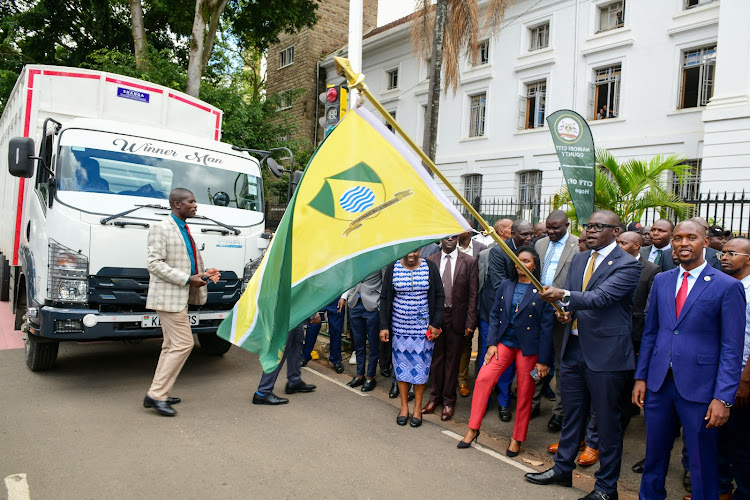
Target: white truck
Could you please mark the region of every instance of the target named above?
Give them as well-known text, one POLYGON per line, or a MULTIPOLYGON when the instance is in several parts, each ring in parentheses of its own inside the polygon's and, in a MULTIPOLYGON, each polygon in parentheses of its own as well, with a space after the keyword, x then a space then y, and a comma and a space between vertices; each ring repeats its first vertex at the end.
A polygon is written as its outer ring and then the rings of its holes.
POLYGON ((170 215, 168 196, 173 187, 185 187, 194 193, 199 205, 196 218, 187 220, 207 266, 221 269, 219 284, 209 283, 207 304, 189 309, 190 320, 203 351, 223 355, 231 346, 214 333, 240 296, 256 262, 269 242, 264 237, 263 191, 259 161, 246 152, 220 141, 223 111, 193 97, 159 85, 119 75, 76 68, 26 65, 7 102, 0 125, 0 300, 10 300, 16 327, 25 333, 26 365, 34 372, 54 367, 60 341, 128 340, 161 337, 158 315, 145 309, 149 278, 146 265, 148 227, 170 215))

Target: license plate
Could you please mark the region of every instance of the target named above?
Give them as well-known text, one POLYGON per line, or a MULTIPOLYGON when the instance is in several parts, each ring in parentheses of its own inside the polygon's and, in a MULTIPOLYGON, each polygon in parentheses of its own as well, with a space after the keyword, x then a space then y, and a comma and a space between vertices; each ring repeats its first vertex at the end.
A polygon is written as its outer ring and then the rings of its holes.
MULTIPOLYGON (((160 319, 157 314, 152 314, 150 315, 144 315, 142 318, 142 328, 154 328, 161 327, 160 319)), ((200 318, 199 314, 188 314, 190 325, 195 326, 199 325, 200 318)))

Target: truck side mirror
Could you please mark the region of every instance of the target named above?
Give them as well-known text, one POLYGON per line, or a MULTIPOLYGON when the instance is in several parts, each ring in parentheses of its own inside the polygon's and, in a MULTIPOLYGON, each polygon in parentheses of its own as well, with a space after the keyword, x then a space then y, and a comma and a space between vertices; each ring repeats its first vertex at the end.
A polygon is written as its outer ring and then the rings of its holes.
POLYGON ((303 176, 303 171, 299 170, 298 170, 293 173, 292 186, 292 192, 294 192, 295 191, 303 176))
POLYGON ((37 158, 34 153, 35 152, 34 139, 27 137, 17 137, 10 139, 9 144, 8 159, 9 171, 11 175, 16 177, 31 178, 34 174, 34 163, 37 158))
POLYGON ((280 178, 284 172, 284 169, 278 165, 278 164, 274 159, 269 156, 264 158, 263 160, 270 170, 275 177, 280 178))

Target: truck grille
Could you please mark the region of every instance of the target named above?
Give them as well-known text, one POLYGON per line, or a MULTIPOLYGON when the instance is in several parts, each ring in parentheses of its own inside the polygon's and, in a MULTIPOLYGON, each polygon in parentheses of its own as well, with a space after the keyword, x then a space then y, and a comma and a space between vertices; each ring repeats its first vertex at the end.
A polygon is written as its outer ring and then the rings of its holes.
MULTIPOLYGON (((89 304, 103 312, 144 311, 145 307, 149 282, 149 275, 146 268, 102 268, 98 274, 89 277, 89 304)), ((234 272, 223 271, 221 279, 217 284, 208 283, 208 298, 206 304, 200 307, 190 306, 191 311, 204 309, 219 310, 231 309, 241 294, 241 281, 234 272)))

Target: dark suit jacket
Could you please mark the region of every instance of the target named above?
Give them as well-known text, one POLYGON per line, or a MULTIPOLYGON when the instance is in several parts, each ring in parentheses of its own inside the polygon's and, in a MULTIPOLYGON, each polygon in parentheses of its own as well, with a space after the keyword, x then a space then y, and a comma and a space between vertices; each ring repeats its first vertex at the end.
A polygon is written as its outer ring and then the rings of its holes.
MULTIPOLYGON (((472 255, 476 260, 478 257, 480 252, 488 247, 483 243, 477 241, 473 241, 472 244, 472 255)), ((459 252, 461 251, 459 248, 459 252)))
POLYGON ((679 269, 661 273, 655 277, 643 335, 635 378, 645 380, 649 391, 658 391, 662 386, 671 364, 675 384, 681 396, 690 401, 707 404, 714 398, 730 402, 734 402, 740 379, 744 340, 745 320, 745 299, 744 288, 741 282, 707 265, 696 281, 686 299, 679 318, 676 317, 675 298, 679 269))
MULTIPOLYGON (((563 288, 573 256, 579 252, 578 243, 579 239, 576 235, 569 234, 566 242, 566 246, 563 250, 558 263, 553 280, 553 286, 557 288, 563 288)), ((543 265, 547 251, 549 247, 550 241, 549 237, 543 237, 535 245, 535 249, 540 257, 540 261, 543 265)))
MULTIPOLYGON (((502 281, 512 276, 512 271, 514 267, 513 261, 507 255, 498 244, 489 248, 487 277, 480 293, 479 306, 479 312, 480 318, 489 321, 489 314, 494 302, 495 295, 502 281)), ((512 251, 515 251, 516 247, 512 238, 508 238, 505 242, 512 251)))
MULTIPOLYGON (((519 342, 523 356, 538 355, 538 363, 552 366, 554 359, 554 351, 552 337, 552 329, 554 318, 554 310, 552 306, 539 298, 539 291, 531 284, 520 303, 518 312, 515 318, 513 327, 519 342)), ((501 284, 497 292, 495 301, 490 313, 490 324, 488 336, 488 345, 497 345, 507 329, 512 311, 512 301, 516 280, 507 279, 501 284)))
POLYGON ((641 265, 641 273, 638 285, 636 291, 632 311, 633 322, 632 331, 632 339, 636 348, 640 345, 645 319, 645 311, 649 295, 655 276, 661 272, 661 267, 641 257, 639 261, 641 265))
MULTIPOLYGON (((578 332, 582 353, 587 366, 594 371, 623 371, 635 369, 635 358, 631 336, 632 324, 632 305, 641 270, 641 266, 633 257, 622 250, 618 245, 611 252, 596 269, 590 280, 586 291, 581 291, 583 278, 591 251, 575 254, 564 287, 571 292, 567 309, 574 312, 574 316, 578 321, 578 332)), ((563 358, 571 332, 572 323, 567 325, 562 350, 563 358)))
MULTIPOLYGON (((473 330, 478 326, 477 309, 478 287, 478 280, 477 259, 458 251, 455 264, 456 268, 453 274, 453 283, 451 311, 450 312, 454 333, 464 336, 464 328, 473 330)), ((443 252, 431 256, 427 260, 432 262, 440 269, 443 252)))
POLYGON ((720 260, 717 255, 718 251, 708 246, 705 253, 705 259, 708 264, 714 268, 718 270, 723 272, 722 269, 720 260))
MULTIPOLYGON (((663 254, 660 264, 659 264, 663 271, 671 270, 677 267, 673 260, 671 254, 672 248, 671 246, 669 252, 663 254)), ((641 248, 640 251, 641 258, 647 261, 653 245, 649 245, 641 248)))
MULTIPOLYGON (((442 319, 444 311, 444 291, 439 270, 432 261, 425 259, 429 269, 429 278, 430 286, 428 292, 428 301, 430 325, 436 328, 440 328, 442 324, 442 319)), ((392 330, 392 322, 393 302, 395 295, 393 284, 394 263, 386 267, 383 277, 381 294, 380 299, 380 330, 385 329, 392 330)))

